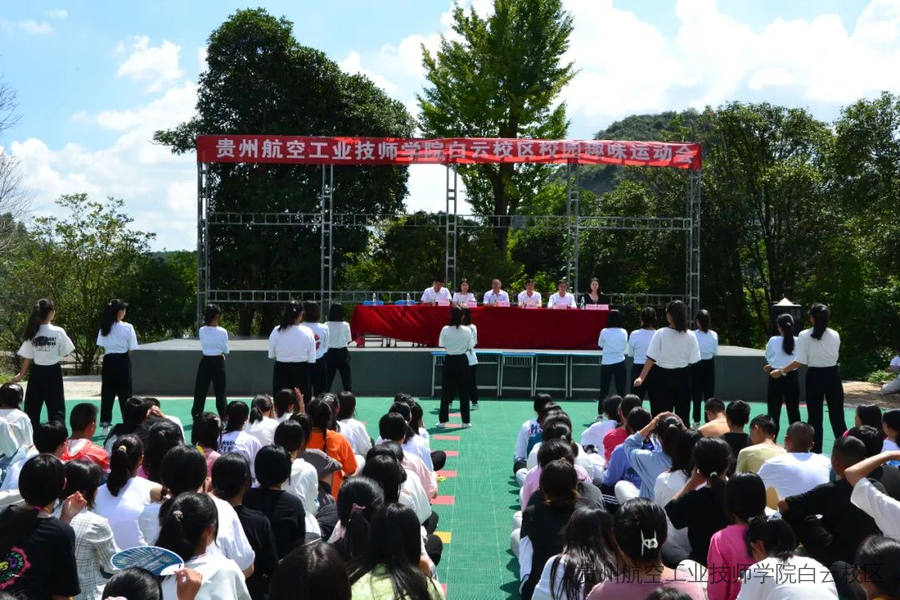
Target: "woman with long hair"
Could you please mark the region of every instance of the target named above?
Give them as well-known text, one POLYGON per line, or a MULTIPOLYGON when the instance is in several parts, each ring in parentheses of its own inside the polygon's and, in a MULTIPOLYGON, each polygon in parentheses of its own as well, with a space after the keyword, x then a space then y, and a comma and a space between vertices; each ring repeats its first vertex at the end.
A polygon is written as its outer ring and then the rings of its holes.
POLYGON ((656 312, 654 308, 649 306, 642 309, 640 316, 641 327, 631 332, 628 339, 628 351, 633 360, 630 377, 632 384, 631 393, 637 395, 642 401, 651 389, 649 381, 645 381, 639 386, 635 386, 633 382, 640 376, 645 363, 649 346, 655 332, 656 312))
POLYGON ((608 395, 612 383, 615 384, 616 391, 620 396, 627 393, 625 386, 626 379, 625 356, 627 351, 628 333, 623 327, 624 319, 621 312, 617 310, 611 310, 608 315, 607 325, 600 332, 597 344, 601 352, 600 385, 600 392, 598 398, 598 414, 602 413, 604 401, 608 395))
POLYGON ((153 424, 149 431, 142 464, 138 471, 139 475, 157 483, 162 483, 161 466, 163 458, 169 450, 184 443, 184 439, 179 427, 173 422, 163 419, 153 424))
POLYGON ((34 427, 39 423, 43 405, 47 405, 48 421, 65 421, 65 403, 61 364, 61 359, 74 351, 75 347, 65 330, 52 324, 55 314, 55 307, 50 299, 41 299, 34 306, 23 334, 23 341, 17 353, 22 359, 20 371, 10 379, 10 383, 17 383, 23 379, 31 366, 31 374, 25 394, 24 408, 34 427))
POLYGON ((640 387, 653 368, 653 392, 650 397, 651 403, 651 411, 653 415, 666 411, 673 411, 686 423, 690 422, 691 387, 690 366, 700 360, 700 352, 697 339, 687 328, 687 312, 683 301, 675 300, 667 304, 666 315, 668 326, 657 330, 654 334, 647 351, 647 357, 640 375, 633 382, 634 387, 640 387))
POLYGON ((338 522, 329 540, 346 561, 360 561, 365 554, 369 541, 372 521, 375 515, 385 504, 383 490, 377 481, 365 476, 359 476, 347 480, 342 486, 340 497, 337 502, 338 522))
POLYGON ((711 320, 709 310, 701 309, 695 317, 696 328, 692 332, 697 339, 700 352, 700 360, 691 366, 692 378, 692 417, 694 423, 701 423, 702 409, 703 402, 715 395, 715 357, 718 353, 718 334, 710 328, 711 320))
POLYGON ((256 437, 263 446, 274 443, 274 432, 280 422, 275 419, 275 410, 273 398, 267 394, 257 394, 251 402, 251 409, 249 419, 249 424, 246 428, 246 432, 256 437))
POLYGON ((439 418, 439 427, 445 428, 449 420, 449 407, 457 393, 460 399, 461 415, 464 428, 470 426, 470 411, 469 398, 471 385, 470 378, 470 367, 467 355, 469 351, 474 350, 474 340, 470 329, 463 324, 463 309, 456 305, 450 311, 450 320, 448 325, 443 327, 440 333, 438 345, 446 350, 442 374, 442 385, 439 418))
MULTIPOLYGON (((693 458, 693 447, 703 437, 697 430, 670 428, 663 433, 663 448, 670 448, 666 452, 671 456, 672 462, 670 469, 657 477, 654 486, 654 502, 664 508, 669 502, 684 486, 690 477, 694 467, 693 458)), ((662 551, 663 562, 668 566, 674 568, 683 560, 689 558, 691 550, 687 527, 676 528, 667 517, 667 539, 662 551)))
POLYGON ((331 494, 337 500, 344 477, 352 476, 358 471, 358 465, 352 447, 347 439, 339 432, 330 430, 334 417, 332 410, 328 404, 320 398, 313 398, 307 406, 307 414, 311 423, 311 431, 307 441, 307 449, 321 450, 340 464, 341 469, 333 473, 331 494))
POLYGON ((208 304, 204 310, 204 325, 198 330, 198 338, 201 344, 202 353, 195 380, 194 397, 191 413, 194 419, 204 411, 210 383, 212 383, 216 399, 216 408, 220 418, 224 418, 225 410, 227 401, 225 359, 230 352, 228 331, 220 326, 221 316, 221 308, 215 304, 208 304))
POLYGON ((547 561, 533 595, 533 600, 582 600, 593 587, 602 581, 615 576, 619 569, 619 563, 616 552, 617 547, 613 533, 613 519, 605 510, 583 506, 575 510, 565 527, 565 544, 562 552, 547 561))
POLYGON ((217 414, 210 412, 205 412, 194 419, 191 434, 191 444, 198 448, 204 455, 206 459, 208 471, 211 472, 213 465, 220 455, 219 450, 219 438, 221 434, 221 422, 220 418, 217 414))
POLYGON ((272 577, 269 594, 269 600, 351 600, 351 594, 346 565, 337 551, 332 545, 324 542, 312 542, 295 549, 282 560, 272 577))
POLYGON ((798 336, 794 359, 785 367, 773 370, 769 373, 772 378, 780 378, 797 370, 803 365, 807 366, 805 382, 806 400, 808 411, 808 422, 814 428, 815 434, 813 452, 822 453, 824 405, 827 401, 830 422, 835 439, 840 438, 847 429, 844 414, 844 392, 838 368, 840 337, 838 333, 829 327, 830 312, 826 304, 816 303, 810 307, 809 317, 812 327, 804 330, 798 336))
POLYGON ((610 304, 610 298, 600 290, 600 283, 598 277, 592 277, 589 284, 589 290, 583 295, 581 300, 583 305, 592 304, 597 305, 610 304))
MULTIPOLYGON (((772 417, 779 430, 782 404, 786 406, 788 418, 788 425, 801 420, 799 404, 800 391, 798 373, 793 371, 778 378, 769 377, 767 384, 767 414, 772 417)), ((763 370, 768 374, 777 369, 783 369, 793 362, 797 341, 794 330, 794 320, 790 314, 785 313, 779 316, 776 321, 777 330, 779 335, 770 337, 765 349, 766 363, 763 370)))
POLYGON ((311 329, 301 324, 303 317, 303 308, 296 302, 291 302, 286 305, 279 325, 274 328, 269 336, 268 349, 268 357, 275 360, 273 371, 273 395, 282 389, 299 390, 305 400, 310 400, 310 374, 316 362, 317 347, 315 337, 311 329))
POLYGON ((244 430, 251 411, 245 402, 236 400, 229 403, 226 409, 226 419, 223 431, 219 440, 219 453, 238 452, 245 456, 249 462, 252 470, 256 456, 262 445, 258 439, 244 430))
POLYGON ((328 336, 326 357, 327 371, 326 389, 331 390, 336 373, 340 373, 343 391, 352 391, 352 378, 350 366, 350 358, 348 346, 352 341, 352 336, 349 324, 345 321, 343 304, 334 303, 329 306, 328 319, 326 323, 328 330, 328 336))
POLYGON ((303 325, 312 331, 315 341, 315 362, 311 368, 310 377, 311 386, 310 395, 317 395, 328 392, 327 383, 328 374, 327 363, 325 356, 328 349, 329 328, 320 322, 321 311, 318 303, 312 302, 303 302, 303 325))
POLYGON ((476 301, 474 293, 470 292, 470 285, 468 279, 462 278, 459 283, 457 291, 453 294, 451 302, 452 304, 464 307, 468 307, 469 303, 476 301))
POLYGON ((124 412, 124 403, 132 394, 132 376, 129 352, 138 348, 137 338, 133 325, 124 321, 127 305, 121 299, 112 299, 105 305, 101 318, 101 323, 96 344, 104 349, 101 376, 101 397, 100 424, 105 434, 112 421, 113 402, 118 397, 120 412, 124 412))
POLYGON ((466 357, 469 364, 469 396, 471 404, 471 410, 476 410, 478 407, 479 396, 477 378, 477 371, 478 359, 474 348, 478 345, 477 327, 473 324, 471 310, 466 306, 462 306, 463 314, 462 324, 467 327, 471 332, 473 340, 473 348, 466 353, 466 357))
POLYGON ((435 581, 425 574, 420 566, 421 552, 420 524, 413 509, 395 504, 388 504, 375 513, 370 526, 369 544, 364 554, 350 573, 352 599, 357 600, 380 600, 386 598, 402 598, 406 600, 441 600, 443 595, 435 581))

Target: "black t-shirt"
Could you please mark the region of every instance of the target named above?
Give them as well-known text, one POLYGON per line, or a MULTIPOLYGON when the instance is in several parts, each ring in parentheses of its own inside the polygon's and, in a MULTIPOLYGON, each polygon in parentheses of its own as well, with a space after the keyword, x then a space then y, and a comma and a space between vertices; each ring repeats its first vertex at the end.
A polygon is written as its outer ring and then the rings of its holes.
POLYGON ((13 572, 21 572, 12 585, 3 590, 17 598, 32 600, 49 600, 52 595, 73 596, 80 594, 80 590, 74 553, 75 536, 72 527, 56 518, 38 518, 36 526, 32 533, 23 544, 14 546, 14 550, 3 559, 8 565, 7 569, 0 572, 0 584, 4 583, 13 572))
POLYGON ((900 500, 900 468, 885 464, 870 473, 869 478, 879 481, 884 488, 885 493, 895 499, 900 500))
POLYGON ((248 508, 242 504, 234 507, 242 526, 244 532, 255 554, 253 575, 246 581, 251 597, 255 600, 263 600, 266 596, 269 584, 269 578, 277 566, 278 562, 278 556, 273 529, 266 515, 259 511, 248 508))
POLYGON ((670 520, 675 528, 688 528, 688 537, 692 547, 690 558, 706 567, 710 539, 712 535, 728 525, 723 502, 710 487, 704 487, 688 493, 668 503, 665 508, 670 520))
POLYGON ((610 300, 609 296, 603 293, 598 292, 598 297, 595 302, 588 293, 583 294, 582 297, 584 304, 610 305, 610 300))
POLYGON ((721 435, 721 438, 728 443, 732 450, 735 460, 741 450, 750 445, 750 438, 748 434, 744 433, 735 433, 729 432, 721 435))
POLYGON ((533 556, 530 574, 522 589, 521 595, 524 600, 530 600, 536 586, 540 579, 544 564, 552 556, 561 552, 564 542, 564 529, 575 509, 581 503, 551 506, 541 502, 527 506, 522 517, 521 538, 529 537, 533 550, 533 556))
POLYGON ((254 488, 247 491, 244 500, 244 506, 259 511, 265 515, 269 521, 273 530, 279 559, 283 557, 295 547, 305 542, 305 511, 300 498, 282 490, 275 490, 259 488, 254 488))

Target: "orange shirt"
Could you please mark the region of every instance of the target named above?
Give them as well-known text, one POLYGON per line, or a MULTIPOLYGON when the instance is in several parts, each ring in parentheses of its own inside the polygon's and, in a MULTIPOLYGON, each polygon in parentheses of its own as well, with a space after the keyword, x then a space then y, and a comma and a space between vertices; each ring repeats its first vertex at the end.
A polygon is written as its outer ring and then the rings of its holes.
MULTIPOLYGON (((353 450, 349 442, 341 433, 329 430, 327 434, 327 438, 325 451, 327 455, 339 462, 342 467, 342 471, 338 471, 333 474, 332 494, 336 500, 344 477, 356 473, 358 466, 353 450)), ((313 429, 307 444, 308 449, 323 450, 323 435, 321 430, 313 429)))
POLYGON ((87 439, 78 438, 67 440, 64 447, 63 455, 60 457, 63 462, 80 459, 87 460, 96 464, 105 472, 109 472, 109 456, 105 449, 101 446, 87 439))

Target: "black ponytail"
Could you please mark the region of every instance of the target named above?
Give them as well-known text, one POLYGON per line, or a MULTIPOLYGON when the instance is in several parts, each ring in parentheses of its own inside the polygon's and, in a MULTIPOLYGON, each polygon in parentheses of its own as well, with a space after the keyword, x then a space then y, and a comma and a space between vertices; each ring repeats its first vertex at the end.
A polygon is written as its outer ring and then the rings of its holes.
POLYGON ((794 330, 794 322, 792 317, 789 313, 784 313, 778 317, 777 324, 781 331, 783 337, 782 348, 785 354, 792 355, 795 347, 794 330))
POLYGON ((303 311, 299 303, 292 301, 286 305, 281 321, 278 328, 278 331, 282 331, 294 325, 297 320, 297 318, 301 316, 303 311))
POLYGON ((673 300, 666 306, 666 313, 672 317, 673 322, 672 326, 676 331, 683 332, 687 331, 687 310, 685 304, 679 300, 673 300))
POLYGON ((273 399, 267 394, 258 394, 253 399, 251 403, 251 409, 249 418, 249 422, 252 423, 261 422, 263 418, 263 413, 271 411, 273 408, 273 399))
POLYGON ((337 503, 337 511, 339 519, 345 530, 345 535, 342 541, 341 550, 346 560, 358 560, 364 553, 368 544, 371 521, 374 515, 384 504, 384 495, 379 483, 368 477, 360 476, 347 479, 341 487, 337 503))
POLYGON ((135 474, 143 456, 143 445, 140 439, 134 435, 126 435, 116 439, 110 454, 110 471, 106 483, 108 491, 113 495, 117 497, 120 491, 135 474))
POLYGON ((709 331, 711 319, 710 314, 707 309, 701 309, 696 316, 696 320, 700 330, 705 333, 709 331))
POLYGON ((829 311, 827 306, 821 303, 814 303, 810 308, 809 313, 813 320, 813 330, 811 335, 814 339, 821 340, 829 324, 829 311))
POLYGON ((23 334, 23 340, 32 340, 37 333, 41 324, 48 318, 50 312, 55 310, 52 300, 44 298, 39 300, 33 307, 30 317, 23 334))
POLYGON ((160 509, 160 531, 155 545, 165 548, 177 554, 186 562, 198 554, 198 545, 204 533, 208 527, 213 526, 217 529, 217 510, 215 504, 209 496, 193 492, 185 492, 165 502, 160 509))
POLYGON ((330 406, 319 397, 315 397, 309 403, 306 408, 313 428, 321 429, 323 433, 323 446, 322 450, 327 454, 327 436, 329 427, 333 418, 333 414, 330 406))
POLYGON ((230 401, 226 408, 226 421, 224 433, 227 433, 241 430, 248 419, 250 412, 249 407, 242 401, 230 401))
POLYGON ((104 336, 109 335, 113 325, 117 322, 118 312, 121 310, 125 310, 126 305, 121 299, 112 299, 106 305, 102 314, 101 319, 100 333, 104 336))

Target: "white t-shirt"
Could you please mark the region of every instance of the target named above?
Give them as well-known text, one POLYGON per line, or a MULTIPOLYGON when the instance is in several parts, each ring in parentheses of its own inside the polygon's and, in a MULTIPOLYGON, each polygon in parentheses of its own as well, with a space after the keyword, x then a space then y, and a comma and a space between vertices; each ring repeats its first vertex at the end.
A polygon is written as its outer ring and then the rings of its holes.
POLYGON ((118 321, 113 323, 108 335, 102 335, 102 330, 98 332, 96 345, 104 348, 106 354, 123 354, 138 348, 138 344, 136 334, 133 326, 129 323, 122 321, 118 321))
POLYGON ((667 369, 676 369, 683 368, 700 360, 700 354, 697 339, 690 331, 680 332, 670 327, 665 327, 655 331, 646 353, 647 357, 653 360, 657 366, 667 369))
POLYGON ((421 525, 430 517, 432 510, 428 497, 418 477, 414 471, 410 470, 406 470, 406 478, 401 485, 401 492, 399 500, 400 504, 413 508, 421 525))
POLYGON ((14 454, 9 464, 0 489, 0 491, 18 490, 18 486, 19 476, 24 465, 31 458, 38 455, 37 449, 31 446, 26 448, 22 447, 14 454))
POLYGON ((550 587, 554 564, 560 555, 554 555, 549 558, 544 565, 541 574, 539 582, 537 583, 532 596, 532 600, 582 600, 586 595, 583 589, 583 579, 581 593, 575 598, 570 598, 562 587, 562 581, 565 569, 565 564, 566 560, 564 556, 557 563, 555 576, 552 577, 556 585, 556 589, 551 591, 550 587))
POLYGON ((868 478, 862 478, 854 487, 851 496, 851 502, 870 516, 885 536, 900 540, 900 501, 877 489, 868 478))
POLYGON ((550 308, 572 308, 576 307, 576 302, 574 294, 566 293, 563 297, 557 292, 550 296, 547 307, 550 308))
POLYGON ((352 340, 350 326, 346 321, 330 321, 326 323, 328 331, 327 345, 328 349, 337 349, 346 348, 352 340))
POLYGON ((4 435, 8 436, 5 440, 8 445, 7 447, 0 446, 0 454, 8 456, 12 456, 19 448, 28 447, 33 445, 33 428, 30 419, 25 412, 15 408, 5 408, 0 410, 0 420, 3 424, 4 435))
POLYGON ((475 296, 473 292, 468 292, 464 294, 461 292, 454 292, 452 299, 453 304, 459 304, 466 305, 470 302, 475 302, 475 296))
POLYGON ((598 340, 598 345, 602 351, 602 355, 601 364, 606 365, 617 364, 624 361, 627 348, 627 339, 628 335, 625 329, 617 327, 608 327, 601 330, 598 340))
MULTIPOLYGON (((672 498, 687 482, 687 476, 682 470, 672 471, 666 470, 658 475, 654 487, 654 503, 663 508, 672 498)), ((679 529, 675 528, 667 516, 667 525, 668 535, 665 543, 668 547, 679 549, 685 554, 689 554, 691 550, 687 527, 679 529)))
POLYGON ((718 337, 716 332, 713 329, 706 332, 696 328, 693 332, 697 339, 700 352, 701 360, 710 360, 718 354, 718 337))
POLYGON ((499 302, 509 302, 509 296, 507 292, 501 289, 498 293, 494 293, 493 289, 486 291, 483 297, 483 304, 487 305, 491 305, 495 304, 499 302))
POLYGON ((754 564, 744 573, 737 600, 838 600, 838 594, 829 569, 812 558, 800 556, 792 556, 784 561, 774 557, 767 558, 754 564))
POLYGON ((241 454, 247 458, 255 475, 254 463, 256 455, 262 446, 259 440, 254 436, 242 430, 223 433, 219 441, 219 450, 220 454, 232 452, 241 454))
POLYGON ((768 459, 760 468, 758 473, 766 488, 774 488, 781 499, 804 493, 821 484, 828 482, 830 478, 831 462, 828 457, 815 453, 796 453, 792 452, 778 455, 768 459))
POLYGON ((372 446, 370 437, 363 423, 353 418, 347 418, 338 421, 339 430, 347 439, 353 449, 354 453, 363 456, 365 456, 372 446))
POLYGON ((282 489, 299 498, 304 506, 306 533, 321 535, 321 531, 316 516, 319 507, 318 500, 318 475, 315 467, 303 459, 298 457, 292 461, 291 474, 288 480, 284 482, 282 489))
POLYGON ((312 331, 314 336, 316 347, 316 360, 323 358, 328 348, 328 341, 329 331, 328 327, 320 323, 304 322, 304 325, 312 331))
POLYGON ((426 303, 435 303, 441 301, 445 301, 449 302, 451 299, 450 291, 445 287, 441 287, 439 291, 436 293, 432 285, 424 290, 421 298, 421 302, 426 303))
POLYGON ((155 541, 145 539, 139 524, 139 519, 145 507, 151 503, 150 492, 159 485, 144 478, 134 476, 119 491, 117 496, 112 495, 105 484, 98 488, 95 500, 94 512, 108 520, 118 547, 123 550, 133 547, 147 545, 155 541))
POLYGON ((261 420, 253 423, 247 423, 243 431, 251 435, 257 439, 262 446, 270 445, 274 443, 274 436, 275 430, 280 423, 274 418, 264 416, 261 420))
POLYGON ((518 294, 517 299, 519 306, 536 306, 540 307, 542 303, 542 298, 540 293, 534 290, 532 294, 533 295, 529 296, 527 290, 523 290, 518 294))
MULTIPOLYGON (((247 589, 243 573, 233 561, 210 552, 208 547, 207 553, 193 558, 185 562, 185 567, 195 570, 202 575, 202 583, 194 600, 251 600, 250 594, 247 589)), ((176 575, 170 575, 162 579, 162 600, 178 600, 176 575)))
POLYGON ((896 373, 900 372, 900 355, 893 357, 888 366, 892 369, 892 371, 896 373))
POLYGON ((838 333, 827 327, 820 340, 812 338, 812 328, 803 331, 799 334, 795 351, 795 360, 799 363, 814 368, 831 367, 836 365, 839 357, 840 337, 838 333))
POLYGON ((783 336, 773 336, 768 340, 765 351, 766 360, 768 365, 774 369, 781 369, 794 361, 796 352, 797 340, 796 335, 794 338, 794 354, 788 354, 783 351, 783 336))
POLYGON ((593 445, 598 451, 602 451, 603 447, 602 441, 604 436, 618 426, 618 422, 614 420, 605 420, 594 423, 583 432, 581 438, 581 446, 593 445))
POLYGON ((646 361, 646 354, 654 334, 656 330, 643 328, 632 331, 628 340, 628 352, 633 358, 633 363, 637 365, 643 365, 646 361))
POLYGON ((402 444, 402 447, 405 452, 411 452, 420 458, 428 469, 430 471, 434 471, 434 468, 428 444, 420 435, 412 435, 406 443, 402 444))
POLYGON ((474 341, 470 329, 466 326, 459 326, 459 327, 447 325, 442 328, 439 338, 439 346, 445 348, 448 355, 459 355, 464 354, 469 350, 474 348, 474 341))
POLYGON ((312 363, 316 362, 316 340, 311 329, 302 325, 295 325, 280 331, 278 327, 273 328, 269 338, 269 344, 268 357, 279 362, 312 363))
POLYGON ((228 340, 228 333, 226 329, 218 326, 201 326, 198 332, 198 337, 202 347, 202 354, 205 356, 217 356, 229 354, 230 350, 228 340))
POLYGON ((74 344, 62 328, 51 324, 42 324, 33 338, 23 342, 18 351, 19 356, 33 360, 35 365, 46 366, 58 364, 63 357, 75 350, 74 344))

